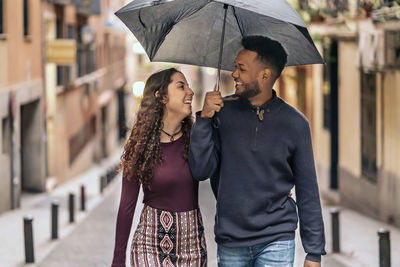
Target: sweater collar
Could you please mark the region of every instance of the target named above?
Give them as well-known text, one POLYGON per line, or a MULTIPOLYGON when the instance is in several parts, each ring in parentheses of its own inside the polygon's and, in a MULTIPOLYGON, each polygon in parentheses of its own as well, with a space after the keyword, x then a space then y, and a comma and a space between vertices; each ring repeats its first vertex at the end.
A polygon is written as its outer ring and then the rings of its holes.
POLYGON ((252 105, 248 99, 240 95, 237 95, 243 104, 245 104, 251 107, 251 109, 256 110, 257 110, 258 107, 261 110, 267 110, 268 112, 273 110, 277 109, 279 102, 279 98, 277 95, 276 91, 273 89, 272 90, 272 98, 268 101, 259 107, 252 105))

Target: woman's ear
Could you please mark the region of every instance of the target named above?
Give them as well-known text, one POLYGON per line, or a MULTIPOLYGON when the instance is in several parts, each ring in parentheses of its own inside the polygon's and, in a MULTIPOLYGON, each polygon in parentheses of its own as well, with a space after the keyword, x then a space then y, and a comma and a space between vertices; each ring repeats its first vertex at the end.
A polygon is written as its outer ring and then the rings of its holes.
MULTIPOLYGON (((165 104, 168 102, 168 98, 167 96, 163 96, 161 100, 162 103, 165 104)), ((154 93, 154 94, 157 99, 161 97, 161 96, 158 90, 154 93)))

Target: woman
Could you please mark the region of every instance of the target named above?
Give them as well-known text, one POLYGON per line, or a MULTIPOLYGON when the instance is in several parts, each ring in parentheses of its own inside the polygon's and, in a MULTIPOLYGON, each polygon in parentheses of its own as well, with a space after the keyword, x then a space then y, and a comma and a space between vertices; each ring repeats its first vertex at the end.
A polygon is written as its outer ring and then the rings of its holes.
POLYGON ((133 238, 131 250, 131 266, 145 267, 150 266, 207 266, 206 246, 201 216, 198 206, 198 183, 192 178, 187 161, 190 131, 192 125, 191 108, 193 92, 189 87, 184 75, 178 70, 172 68, 155 73, 149 77, 146 83, 143 97, 137 118, 125 147, 122 157, 123 176, 121 197, 116 226, 116 234, 113 263, 112 267, 125 266, 126 249, 139 190, 141 184, 144 192, 143 204, 145 204, 141 214, 140 221, 133 238))

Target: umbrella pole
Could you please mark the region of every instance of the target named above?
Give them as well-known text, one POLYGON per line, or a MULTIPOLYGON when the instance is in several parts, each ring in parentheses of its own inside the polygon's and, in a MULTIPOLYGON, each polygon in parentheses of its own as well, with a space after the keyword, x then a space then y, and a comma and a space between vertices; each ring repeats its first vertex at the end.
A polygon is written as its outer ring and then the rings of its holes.
POLYGON ((223 8, 225 9, 224 13, 224 17, 223 24, 221 40, 220 44, 220 48, 218 65, 217 80, 217 84, 215 88, 216 91, 219 91, 220 77, 221 65, 222 61, 223 49, 224 40, 225 32, 226 21, 228 6, 227 4, 224 4, 223 8))

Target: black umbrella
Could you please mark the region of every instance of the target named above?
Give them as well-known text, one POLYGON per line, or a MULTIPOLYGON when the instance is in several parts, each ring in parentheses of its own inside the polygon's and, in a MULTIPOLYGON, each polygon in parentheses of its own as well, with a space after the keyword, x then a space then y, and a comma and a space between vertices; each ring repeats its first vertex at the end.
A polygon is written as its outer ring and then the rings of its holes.
POLYGON ((284 0, 162 0, 158 1, 152 0, 134 0, 115 13, 132 32, 144 48, 151 61, 172 62, 218 68, 217 89, 219 88, 220 69, 232 71, 234 67, 234 60, 238 52, 242 49, 241 40, 243 36, 258 35, 266 36, 281 43, 288 55, 287 65, 296 65, 324 63, 307 30, 306 26, 295 10, 284 0))

